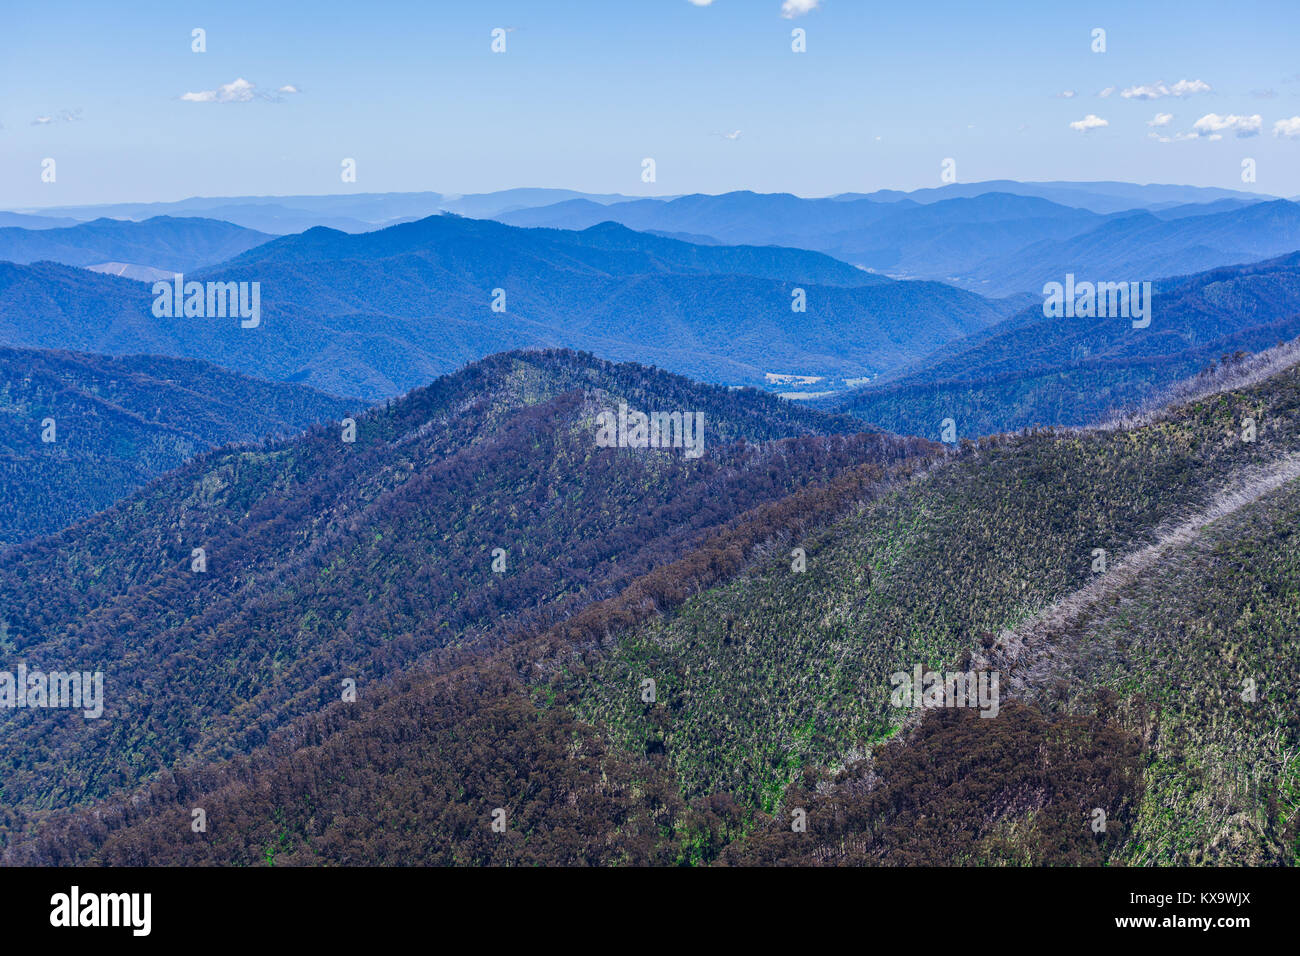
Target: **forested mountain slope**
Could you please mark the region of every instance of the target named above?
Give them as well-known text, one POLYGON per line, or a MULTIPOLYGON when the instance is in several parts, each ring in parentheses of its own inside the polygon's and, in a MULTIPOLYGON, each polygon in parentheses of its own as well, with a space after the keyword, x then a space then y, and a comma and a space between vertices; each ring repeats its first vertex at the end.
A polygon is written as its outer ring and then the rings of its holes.
POLYGON ((1239 351, 1257 352, 1300 336, 1300 252, 1275 259, 1169 279, 1156 285, 1149 327, 1134 328, 1131 318, 1044 318, 1041 303, 981 333, 943 348, 911 370, 888 381, 815 402, 818 407, 850 413, 871 424, 897 432, 937 437, 940 421, 952 417, 959 435, 969 437, 1033 426, 1080 425, 1102 420, 1111 412, 1148 406, 1172 385, 1239 351))
POLYGON ((1292 631, 1296 611, 1291 470, 1300 459, 1300 368, 1292 366, 1262 381, 1190 401, 1133 428, 1034 433, 968 443, 946 459, 884 481, 840 478, 761 504, 731 525, 708 532, 609 599, 548 623, 484 658, 436 658, 356 705, 333 704, 248 756, 158 780, 147 798, 49 822, 45 835, 14 849, 15 859, 117 862, 366 863, 684 862, 947 863, 1292 862, 1296 851, 1295 747, 1299 746, 1292 631), (1001 709, 989 720, 973 709, 914 710, 891 705, 891 673, 934 670, 1000 669, 1001 709), (1054 609, 1118 573, 1107 597, 1056 629, 1054 609), (1158 560, 1134 581, 1125 576, 1126 562, 1154 547, 1158 560), (211 831, 195 836, 187 825, 191 807, 208 808, 211 831), (1242 708, 1243 679, 1255 679, 1261 707, 1242 708), (1230 797, 1226 814, 1199 793, 1230 797), (490 827, 498 807, 509 824, 500 834, 490 827), (798 810, 806 811, 807 830, 791 829, 798 810))
POLYGON ((58 530, 117 501, 201 451, 225 444, 251 442, 296 433, 319 421, 341 418, 358 404, 298 385, 263 382, 198 361, 147 356, 116 358, 87 354, 0 347, 0 469, 5 493, 0 502, 0 547, 58 530))
POLYGON ((0 596, 5 660, 38 661, 48 669, 103 670, 108 702, 100 721, 37 710, 0 713, 0 739, 7 754, 4 805, 26 811, 77 805, 145 782, 165 770, 251 751, 297 715, 314 713, 340 697, 340 682, 348 678, 364 689, 433 654, 479 652, 562 618, 681 554, 743 511, 863 467, 866 481, 927 448, 927 443, 859 431, 859 423, 807 410, 763 393, 706 386, 653 370, 558 351, 499 355, 355 418, 355 442, 338 422, 266 447, 221 449, 199 457, 75 529, 0 553, 0 596), (601 447, 597 416, 625 402, 634 409, 703 415, 703 455, 689 458, 681 448, 601 447))
POLYGON ((938 282, 893 282, 817 253, 797 249, 700 246, 607 225, 581 232, 517 229, 493 222, 438 216, 356 236, 321 228, 272 241, 224 264, 186 276, 190 281, 259 283, 259 317, 254 327, 231 318, 154 316, 151 286, 42 263, 30 266, 0 265, 0 343, 18 347, 75 349, 113 354, 145 352, 195 357, 271 380, 303 382, 326 391, 377 401, 395 396, 489 354, 520 348, 559 346, 589 350, 608 358, 650 364, 713 383, 764 385, 767 372, 853 378, 899 369, 947 343, 990 326, 1007 315, 1005 307, 938 282))

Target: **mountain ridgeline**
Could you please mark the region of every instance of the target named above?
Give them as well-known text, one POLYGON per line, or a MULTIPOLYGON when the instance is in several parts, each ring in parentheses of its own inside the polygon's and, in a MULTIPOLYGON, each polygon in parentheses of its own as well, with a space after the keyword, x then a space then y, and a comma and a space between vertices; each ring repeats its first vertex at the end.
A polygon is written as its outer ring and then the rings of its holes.
POLYGON ((1300 676, 1285 641, 1298 610, 1290 580, 1293 481, 1300 472, 1300 371, 1295 368, 1175 407, 1136 427, 991 438, 953 452, 870 433, 754 392, 711 389, 660 373, 557 351, 495 357, 360 419, 352 447, 329 428, 255 452, 211 453, 61 539, 47 539, 0 556, 7 647, 52 666, 102 667, 112 691, 104 724, 26 712, 4 722, 9 862, 290 864, 753 863, 986 863, 1293 862, 1298 844, 1293 752, 1300 730, 1288 690, 1300 676), (598 409, 621 400, 642 408, 696 406, 715 424, 704 459, 593 444, 598 409), (896 706, 890 674, 915 668, 1001 672, 998 715, 896 706), (207 575, 189 570, 191 544, 208 542, 207 575), (1250 704, 1233 691, 1249 676, 1267 690, 1250 704), (206 808, 208 831, 189 828, 192 806, 206 808), (1088 825, 1096 806, 1108 815, 1104 834, 1088 825), (338 696, 347 677, 356 680, 357 701, 338 696), (1197 686, 1197 708, 1184 706, 1187 679, 1197 686), (1223 603, 1196 598, 1232 587, 1223 603), (1054 675, 1082 675, 1062 692, 1054 675), (1217 629, 1232 623, 1230 654, 1217 629))
POLYGON ((14 810, 82 804, 143 783, 169 768, 250 751, 295 719, 327 707, 345 678, 367 689, 429 659, 483 652, 615 595, 631 581, 674 559, 748 510, 852 475, 855 483, 875 481, 934 448, 926 442, 861 431, 856 421, 803 409, 761 392, 704 386, 660 372, 561 351, 498 355, 356 418, 354 434, 335 423, 269 446, 210 451, 73 529, 0 552, 0 596, 7 655, 104 675, 109 690, 103 721, 70 721, 55 711, 21 711, 0 722, 8 764, 4 797, 14 810), (692 458, 684 448, 604 447, 598 440, 600 415, 624 404, 644 412, 674 411, 703 417, 703 454, 692 458))
POLYGON ((1112 280, 1150 280, 1280 255, 1300 249, 1300 204, 1225 191, 1215 204, 1187 201, 1152 202, 1155 195, 1184 196, 1184 191, 1153 192, 1125 203, 1092 202, 1106 194, 1061 188, 1026 195, 1017 184, 999 183, 977 191, 944 187, 932 196, 845 196, 809 200, 786 194, 729 193, 717 196, 693 195, 668 201, 642 200, 602 205, 579 199, 501 214, 501 220, 516 225, 580 229, 611 220, 635 229, 725 243, 765 243, 815 249, 870 270, 900 277, 943 280, 990 297, 1039 292, 1045 282, 1060 279, 1068 272, 1112 280))
POLYGON ((22 264, 49 261, 76 266, 91 266, 113 262, 148 267, 165 273, 186 272, 224 261, 271 239, 271 235, 213 219, 156 217, 138 223, 104 218, 65 227, 40 229, 0 228, 0 259, 22 264))
POLYGON ((871 385, 814 401, 817 406, 855 415, 871 425, 896 432, 938 437, 944 419, 952 419, 958 437, 970 437, 1037 426, 1087 425, 1114 415, 1160 405, 1170 387, 1207 369, 1300 337, 1300 252, 1271 260, 1169 279, 1155 284, 1149 326, 1137 329, 1129 317, 1045 318, 1041 303, 982 332, 940 350, 909 371, 871 385))
POLYGON ((615 360, 633 360, 715 383, 763 385, 769 372, 859 378, 894 370, 1006 316, 1002 307, 939 282, 893 282, 817 253, 797 249, 699 246, 604 225, 581 232, 518 229, 487 221, 436 216, 356 236, 322 228, 265 243, 217 267, 190 274, 191 281, 260 283, 260 317, 255 329, 218 318, 157 318, 148 286, 41 264, 26 267, 0 264, 0 339, 16 346, 119 353, 144 352, 197 358, 270 380, 302 382, 324 391, 375 400, 392 397, 488 355, 520 348, 560 346, 584 349, 615 360))
POLYGON ((0 547, 59 530, 118 501, 167 471, 173 470, 198 453, 220 445, 247 443, 300 432, 318 421, 342 418, 357 404, 298 385, 270 383, 233 373, 199 361, 146 356, 117 358, 77 353, 0 348, 0 468, 6 492, 0 506, 0 547))
POLYGON ((1300 857, 1300 663, 1293 652, 1300 607, 1300 256, 1295 203, 1243 192, 1115 183, 995 183, 811 199, 749 193, 645 199, 528 189, 461 197, 431 193, 201 199, 111 210, 144 221, 23 219, 1 232, 0 290, 0 865, 1294 865, 1300 857), (1065 280, 1151 283, 1144 315, 1045 314, 1040 289, 1065 280), (184 309, 157 308, 149 279, 178 270, 199 287, 184 309), (96 675, 103 693, 81 708, 51 702, 68 674, 96 675), (258 290, 255 320, 209 306, 239 286, 258 290))

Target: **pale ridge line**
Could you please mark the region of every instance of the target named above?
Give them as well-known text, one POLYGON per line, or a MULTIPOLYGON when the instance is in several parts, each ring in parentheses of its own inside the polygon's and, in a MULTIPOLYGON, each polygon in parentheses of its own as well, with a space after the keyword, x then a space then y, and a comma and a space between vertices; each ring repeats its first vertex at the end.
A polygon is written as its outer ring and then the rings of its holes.
POLYGON ((1026 655, 1043 647, 1053 635, 1069 629, 1088 611, 1120 591, 1132 585, 1168 551, 1185 547, 1194 541, 1206 526, 1232 514, 1300 476, 1300 452, 1258 470, 1256 474, 1221 490, 1208 507, 1164 533, 1154 542, 1127 556, 1117 565, 1087 585, 1063 597, 1015 627, 1003 631, 999 636, 1001 650, 987 657, 981 653, 973 655, 972 667, 999 670, 1009 690, 1022 688, 1033 674, 1033 661, 1027 676, 1023 666, 1018 675, 1014 673, 1026 655))

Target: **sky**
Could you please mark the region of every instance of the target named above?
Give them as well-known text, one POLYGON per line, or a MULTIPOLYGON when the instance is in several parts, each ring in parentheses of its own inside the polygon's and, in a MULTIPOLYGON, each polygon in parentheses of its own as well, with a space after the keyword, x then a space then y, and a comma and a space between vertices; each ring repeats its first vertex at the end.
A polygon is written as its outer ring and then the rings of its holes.
POLYGON ((1300 194, 1300 1, 1218 2, 867 2, 863 0, 613 0, 252 3, 50 2, 5 4, 0 27, 0 209, 223 196, 434 190, 455 195, 529 185, 640 195, 749 190, 807 195, 938 186, 948 158, 957 180, 1126 180, 1246 189, 1290 197, 1300 194), (342 160, 355 159, 356 182, 341 181, 342 160), (806 53, 791 50, 795 29, 805 30, 806 53), (194 29, 205 30, 206 52, 192 51, 194 29), (642 181, 643 159, 655 160, 655 182, 642 181), (1242 183, 1242 162, 1254 160, 1255 183, 1242 183), (1096 29, 1105 30, 1105 52, 1093 51, 1096 29), (504 53, 491 49, 496 29, 504 31, 504 53), (54 160, 54 182, 42 181, 46 159, 54 160))

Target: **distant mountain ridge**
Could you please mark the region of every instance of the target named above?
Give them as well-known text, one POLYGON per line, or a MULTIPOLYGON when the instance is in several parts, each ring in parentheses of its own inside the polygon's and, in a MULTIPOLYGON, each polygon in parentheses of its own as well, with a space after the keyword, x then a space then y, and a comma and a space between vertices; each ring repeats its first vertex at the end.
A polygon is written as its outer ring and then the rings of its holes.
POLYGON ((1024 182, 1012 180, 990 180, 970 183, 955 183, 904 192, 886 189, 868 193, 845 193, 832 197, 843 202, 864 198, 882 202, 892 202, 904 199, 923 204, 996 192, 1042 198, 1057 203, 1104 214, 1168 204, 1210 203, 1227 199, 1247 201, 1269 200, 1279 198, 1266 194, 1222 188, 1159 184, 1139 184, 1117 181, 1064 181, 1024 182))
POLYGON ((1028 245, 1011 256, 993 257, 975 266, 964 285, 991 296, 1020 291, 1038 291, 1046 281, 1061 281, 1066 272, 1113 281, 1150 280, 1258 260, 1300 250, 1300 205, 1286 200, 1274 200, 1202 215, 1192 215, 1183 207, 1173 219, 1156 212, 1139 211, 1115 217, 1091 230, 1066 239, 1046 240, 1028 245))
POLYGON ((1043 189, 1043 197, 977 189, 975 184, 960 190, 941 186, 918 200, 911 194, 883 197, 853 195, 811 200, 784 194, 729 193, 718 196, 695 195, 669 201, 647 200, 601 205, 580 199, 502 214, 500 220, 520 226, 582 229, 611 219, 631 228, 661 234, 708 238, 719 243, 756 243, 811 248, 873 271, 899 277, 936 279, 993 297, 1040 290, 1044 275, 1102 269, 1135 271, 1150 279, 1270 256, 1300 248, 1300 205, 1226 190, 1161 187, 1157 195, 1174 198, 1135 208, 1110 209, 1106 214, 1054 201, 1060 190, 1043 189), (1186 202, 1192 196, 1205 203, 1186 202))
POLYGON ((324 391, 376 400, 396 395, 483 356, 522 347, 574 346, 617 360, 637 360, 715 383, 764 385, 767 372, 858 378, 896 369, 961 336, 983 329, 1007 315, 1006 307, 941 283, 892 281, 815 252, 783 248, 698 246, 609 226, 579 232, 519 229, 491 221, 439 216, 355 236, 321 228, 266 243, 213 268, 189 274, 192 280, 259 282, 262 324, 254 330, 217 319, 156 319, 148 286, 89 274, 78 277, 50 264, 0 267, 0 342, 29 347, 194 356, 270 380, 305 382, 324 391))
MULTIPOLYGON (((364 232, 401 222, 422 218, 444 211, 477 217, 487 217, 526 206, 553 203, 580 196, 596 201, 620 201, 633 198, 619 194, 589 194, 566 189, 520 188, 487 193, 462 195, 432 192, 378 193, 349 193, 312 195, 219 197, 193 197, 176 201, 57 207, 32 211, 33 216, 63 216, 63 225, 104 217, 139 221, 160 216, 219 219, 259 231, 280 235, 300 232, 319 225, 348 232, 364 232)), ((0 225, 25 225, 25 222, 6 223, 2 217, 18 215, 0 212, 0 225)), ((32 222, 31 228, 48 228, 32 222)))
POLYGON ((853 414, 871 424, 897 432, 936 436, 943 420, 951 417, 961 438, 1034 426, 1086 425, 1117 411, 1143 407, 1170 385, 1238 352, 1258 352, 1300 336, 1300 256, 1299 252, 1265 261, 1171 278, 1156 283, 1150 328, 1134 330, 1128 318, 1045 319, 1039 304, 969 338, 944 347, 914 368, 865 387, 814 402, 820 407, 853 414))
POLYGON ((188 272, 226 260, 274 238, 270 235, 214 219, 180 219, 163 216, 137 222, 104 218, 72 226, 34 230, 14 227, 0 228, 0 260, 24 264, 45 261, 85 267, 113 262, 168 272, 188 272))
POLYGON ((264 382, 193 360, 137 355, 119 358, 68 352, 0 348, 0 469, 6 494, 0 502, 0 548, 56 531, 107 507, 199 453, 220 445, 257 441, 297 433, 318 422, 338 418, 357 408, 356 401, 323 394, 299 385, 264 382))

